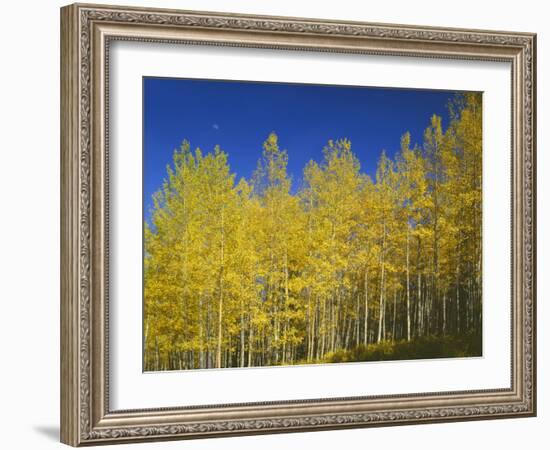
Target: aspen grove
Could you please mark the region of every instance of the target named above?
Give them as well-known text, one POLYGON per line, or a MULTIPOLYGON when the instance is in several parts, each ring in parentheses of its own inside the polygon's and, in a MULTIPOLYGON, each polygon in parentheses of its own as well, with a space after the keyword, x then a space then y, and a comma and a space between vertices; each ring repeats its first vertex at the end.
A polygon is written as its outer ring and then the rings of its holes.
MULTIPOLYGON (((414 145, 408 132, 402 135, 400 148, 393 158, 382 152, 373 179, 361 171, 360 163, 348 138, 331 139, 323 149, 322 162, 310 161, 304 169, 300 187, 294 190, 287 169, 288 153, 279 146, 279 137, 273 132, 265 140, 253 178, 237 180, 231 171, 227 155, 219 146, 207 154, 185 142, 175 152, 163 184, 154 197, 150 220, 144 223, 144 366, 146 370, 168 370, 283 365, 370 359, 347 353, 345 358, 334 358, 340 352, 406 345, 425 339, 446 342, 457 337, 482 335, 482 99, 480 93, 464 93, 449 101, 448 127, 443 130, 441 117, 432 115, 420 144, 414 145)), ((431 357, 421 352, 410 357, 431 357)), ((457 354, 469 357, 468 349, 457 354)))

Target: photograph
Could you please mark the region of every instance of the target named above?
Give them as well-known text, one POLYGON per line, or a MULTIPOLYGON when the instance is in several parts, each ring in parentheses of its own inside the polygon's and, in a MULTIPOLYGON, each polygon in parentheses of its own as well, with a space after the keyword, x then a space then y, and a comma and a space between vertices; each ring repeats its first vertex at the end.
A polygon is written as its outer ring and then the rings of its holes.
POLYGON ((447 358, 483 357, 482 174, 483 96, 481 92, 402 88, 155 77, 143 76, 143 94, 143 371, 197 370, 447 358))
MULTIPOLYGON (((340 5, 324 12, 293 2, 254 8, 242 4, 215 10, 173 7, 74 4, 61 7, 53 40, 61 65, 52 74, 59 88, 59 115, 46 114, 41 135, 55 131, 60 147, 59 170, 39 164, 41 174, 59 173, 59 209, 34 201, 51 183, 21 184, 21 164, 13 164, 15 179, 5 191, 31 215, 7 221, 35 236, 40 207, 59 215, 59 305, 56 320, 40 314, 41 323, 59 323, 59 363, 59 440, 67 445, 84 446, 232 437, 240 449, 247 438, 253 447, 280 448, 284 433, 301 433, 303 442, 319 431, 320 441, 295 447, 337 447, 348 429, 366 428, 373 445, 388 445, 384 429, 398 430, 407 446, 417 424, 430 435, 415 439, 433 449, 447 444, 449 423, 461 430, 452 444, 461 448, 496 439, 507 448, 522 448, 524 436, 540 432, 540 419, 527 420, 522 433, 501 433, 513 419, 537 417, 538 332, 537 273, 537 174, 543 173, 537 160, 537 83, 542 19, 529 8, 497 15, 491 6, 455 8, 451 15, 437 7, 384 7, 377 13, 340 5), (13 187, 29 189, 33 202, 21 202, 13 187)), ((25 87, 49 79, 32 67, 25 87)), ((26 122, 10 147, 17 149, 29 128, 26 122)), ((27 372, 35 375, 36 358, 28 358, 27 372)), ((12 239, 19 254, 22 240, 12 239)), ((55 61, 48 52, 33 52, 55 61)))

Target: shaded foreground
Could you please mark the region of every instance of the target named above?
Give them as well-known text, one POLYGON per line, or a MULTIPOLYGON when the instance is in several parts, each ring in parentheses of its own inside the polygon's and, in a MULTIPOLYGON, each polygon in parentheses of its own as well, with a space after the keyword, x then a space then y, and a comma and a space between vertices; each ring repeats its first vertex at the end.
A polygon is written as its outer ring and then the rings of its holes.
POLYGON ((378 344, 360 345, 350 350, 341 350, 327 354, 319 363, 333 363, 375 361, 407 360, 464 357, 475 357, 482 356, 482 340, 481 335, 470 334, 466 336, 434 336, 420 337, 412 341, 403 340, 393 343, 385 341, 378 344))

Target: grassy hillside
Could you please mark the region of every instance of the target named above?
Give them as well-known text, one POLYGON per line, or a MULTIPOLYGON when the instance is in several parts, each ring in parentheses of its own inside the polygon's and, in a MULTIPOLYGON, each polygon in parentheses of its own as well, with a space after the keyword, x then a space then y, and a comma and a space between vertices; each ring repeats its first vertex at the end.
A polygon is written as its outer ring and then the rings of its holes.
POLYGON ((482 340, 480 335, 475 335, 472 334, 464 336, 431 336, 418 338, 409 342, 405 340, 392 343, 388 341, 377 344, 363 345, 358 346, 350 350, 341 350, 327 354, 319 363, 334 363, 368 361, 408 360, 413 359, 424 359, 441 358, 482 356, 482 340))

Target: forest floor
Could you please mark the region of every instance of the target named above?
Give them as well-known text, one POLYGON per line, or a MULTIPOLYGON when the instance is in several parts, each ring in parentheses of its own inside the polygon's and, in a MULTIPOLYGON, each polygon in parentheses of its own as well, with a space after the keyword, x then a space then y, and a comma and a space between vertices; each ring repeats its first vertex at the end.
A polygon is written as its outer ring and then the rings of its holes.
POLYGON ((349 350, 340 350, 329 353, 321 360, 315 362, 320 363, 331 363, 377 361, 406 360, 482 356, 482 340, 481 335, 470 334, 458 336, 436 336, 420 337, 410 341, 403 340, 394 342, 388 341, 381 342, 377 344, 361 345, 349 350))

